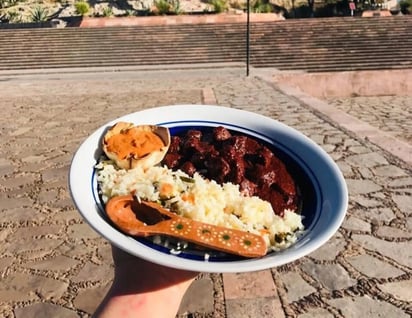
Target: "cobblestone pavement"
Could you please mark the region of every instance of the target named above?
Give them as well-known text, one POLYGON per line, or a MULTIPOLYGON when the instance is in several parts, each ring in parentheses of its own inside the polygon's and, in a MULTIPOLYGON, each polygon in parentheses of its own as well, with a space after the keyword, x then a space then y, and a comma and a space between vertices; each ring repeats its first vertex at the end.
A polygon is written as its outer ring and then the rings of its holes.
POLYGON ((357 96, 359 97, 345 98, 340 98, 328 99, 328 103, 343 111, 356 117, 366 122, 407 142, 412 143, 412 117, 411 96, 393 96, 367 97, 357 96))
MULTIPOLYGON (((0 149, 0 276, 0 317, 89 317, 103 297, 112 279, 112 264, 109 244, 89 228, 73 206, 67 187, 67 176, 72 155, 82 141, 95 129, 118 116, 154 106, 185 103, 212 103, 253 111, 279 120, 301 131, 322 146, 338 164, 346 178, 350 194, 348 214, 341 228, 327 244, 308 256, 289 264, 259 272, 235 274, 203 274, 193 283, 180 308, 179 317, 227 317, 231 318, 254 317, 343 317, 347 318, 370 317, 410 317, 412 313, 412 177, 411 166, 363 138, 359 138, 297 98, 289 96, 255 72, 247 78, 241 68, 184 70, 61 74, 13 77, 4 75, 0 78, 2 119, 0 149)), ((372 103, 362 101, 362 120, 384 123, 379 112, 382 103, 384 118, 391 118, 391 124, 380 125, 400 136, 399 129, 405 129, 410 137, 410 112, 403 116, 393 114, 408 112, 412 99, 401 100, 394 97, 374 98, 372 103)), ((340 109, 344 103, 333 102, 340 109)), ((356 112, 352 105, 348 112, 356 112)))

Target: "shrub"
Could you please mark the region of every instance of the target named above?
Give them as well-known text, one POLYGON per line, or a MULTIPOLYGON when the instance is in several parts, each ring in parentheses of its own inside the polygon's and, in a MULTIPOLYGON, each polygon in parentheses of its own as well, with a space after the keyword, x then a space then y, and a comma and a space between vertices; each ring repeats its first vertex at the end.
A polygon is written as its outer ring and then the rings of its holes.
POLYGON ((158 0, 154 2, 154 6, 156 7, 158 14, 160 14, 162 15, 170 13, 171 6, 169 2, 166 0, 158 0))
POLYGON ((128 9, 125 11, 125 16, 130 17, 130 16, 134 16, 135 14, 134 10, 128 9))
POLYGON ((255 0, 251 6, 251 11, 257 13, 269 13, 273 11, 272 9, 272 5, 267 1, 263 0, 257 0, 256 2, 255 0))
POLYGON ((171 10, 174 14, 178 15, 182 13, 182 9, 180 4, 180 0, 171 0, 171 10))
POLYGON ((215 12, 218 13, 224 12, 227 8, 227 1, 225 0, 211 0, 211 2, 210 2, 213 7, 215 12))
POLYGON ((31 11, 30 16, 30 21, 33 22, 42 22, 47 21, 48 17, 48 11, 46 8, 39 6, 37 6, 31 11))
POLYGON ((103 10, 103 16, 106 17, 110 17, 114 15, 113 10, 109 5, 108 7, 104 7, 103 10))
POLYGON ((84 1, 79 1, 75 3, 75 7, 76 13, 82 16, 86 15, 89 12, 90 8, 90 4, 84 1))
POLYGON ((5 8, 6 8, 16 5, 18 2, 18 0, 0 0, 0 9, 5 8))
POLYGON ((22 14, 16 11, 9 11, 7 14, 7 18, 8 18, 10 23, 22 23, 23 21, 22 14))
POLYGON ((402 14, 411 14, 412 12, 412 0, 401 0, 399 3, 400 11, 401 9, 402 14))

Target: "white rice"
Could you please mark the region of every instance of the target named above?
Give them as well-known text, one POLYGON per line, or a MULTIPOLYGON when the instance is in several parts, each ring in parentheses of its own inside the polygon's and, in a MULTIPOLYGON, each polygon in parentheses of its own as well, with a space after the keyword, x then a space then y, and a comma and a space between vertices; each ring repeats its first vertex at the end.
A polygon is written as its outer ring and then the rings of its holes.
POLYGON ((296 241, 298 235, 303 229, 302 216, 290 210, 284 210, 284 218, 275 214, 270 203, 257 197, 248 197, 241 194, 238 186, 231 183, 220 185, 214 181, 205 179, 196 173, 192 178, 180 170, 173 171, 165 167, 155 166, 144 171, 138 168, 128 170, 120 169, 111 161, 102 161, 97 166, 97 177, 103 201, 107 202, 112 196, 127 195, 133 192, 142 199, 154 202, 163 202, 166 208, 171 208, 180 215, 198 221, 240 230, 262 235, 266 241, 269 250, 280 250, 286 248, 296 241), (165 184, 171 185, 171 191, 166 197, 161 195, 159 191, 165 184), (191 197, 193 202, 183 198, 191 197))

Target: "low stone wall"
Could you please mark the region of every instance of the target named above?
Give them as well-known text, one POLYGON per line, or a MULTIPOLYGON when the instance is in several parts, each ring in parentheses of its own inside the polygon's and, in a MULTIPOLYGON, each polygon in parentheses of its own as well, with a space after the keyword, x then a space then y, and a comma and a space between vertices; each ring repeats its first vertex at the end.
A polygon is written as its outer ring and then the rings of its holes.
POLYGON ((386 96, 390 95, 407 96, 412 96, 412 67, 411 69, 399 70, 358 71, 350 72, 310 73, 279 73, 274 76, 274 81, 295 87, 308 94, 317 98, 332 97, 369 96, 386 96))
MULTIPOLYGON (((122 26, 156 25, 192 24, 217 23, 245 23, 247 19, 247 14, 243 13, 238 14, 210 14, 188 15, 155 16, 141 17, 125 17, 115 18, 111 17, 91 18, 84 17, 81 21, 78 27, 99 27, 122 26)), ((283 16, 279 14, 271 13, 260 14, 250 13, 250 22, 262 22, 284 20, 283 16)))
MULTIPOLYGON (((85 28, 90 27, 103 27, 126 26, 160 25, 193 24, 218 23, 246 23, 247 17, 247 13, 230 13, 226 14, 199 14, 177 15, 153 16, 110 17, 96 17, 98 18, 77 16, 71 17, 63 17, 55 19, 56 22, 60 20, 65 24, 61 26, 57 25, 53 21, 49 21, 38 23, 0 23, 0 29, 42 28, 59 27, 81 27, 85 28)), ((262 22, 284 20, 286 19, 281 14, 271 13, 250 13, 250 22, 262 22)))
POLYGON ((41 22, 25 23, 0 23, 0 29, 14 29, 33 28, 48 28, 52 27, 50 20, 45 22, 41 22))

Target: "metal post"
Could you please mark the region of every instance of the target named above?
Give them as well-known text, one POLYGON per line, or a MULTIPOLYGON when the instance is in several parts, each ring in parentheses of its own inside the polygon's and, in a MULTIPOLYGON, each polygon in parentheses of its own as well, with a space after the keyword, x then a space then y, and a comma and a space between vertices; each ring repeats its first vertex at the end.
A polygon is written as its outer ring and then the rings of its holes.
POLYGON ((250 0, 247 0, 247 13, 246 38, 246 76, 249 76, 249 72, 250 54, 250 0))

